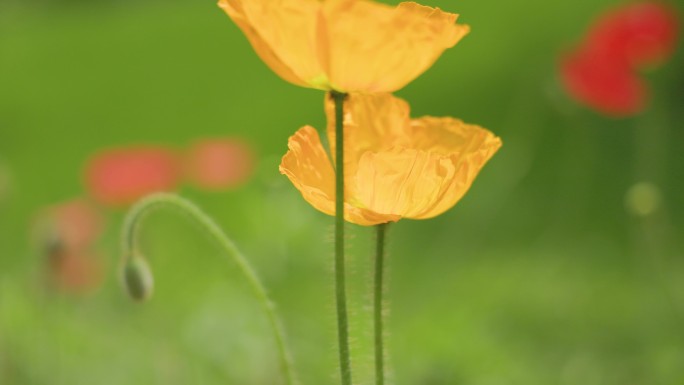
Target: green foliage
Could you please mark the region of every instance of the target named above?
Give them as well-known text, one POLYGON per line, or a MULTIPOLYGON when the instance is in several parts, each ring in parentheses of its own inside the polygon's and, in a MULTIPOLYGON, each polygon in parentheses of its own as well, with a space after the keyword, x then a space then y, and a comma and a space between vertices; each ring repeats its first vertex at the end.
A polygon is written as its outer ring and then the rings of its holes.
MULTIPOLYGON (((266 68, 231 21, 211 2, 152 1, 6 3, 0 13, 0 167, 6 194, 0 195, 0 384, 208 384, 277 385, 277 357, 262 313, 233 267, 217 264, 217 249, 194 226, 162 213, 143 230, 141 249, 155 265, 156 297, 143 305, 131 303, 120 286, 118 235, 123 212, 109 210, 106 235, 97 248, 108 257, 105 281, 95 294, 80 296, 56 292, 43 282, 47 262, 35 254, 28 236, 36 212, 43 206, 84 194, 80 174, 85 160, 100 148, 136 143, 156 143, 182 147, 198 137, 241 136, 254 143, 260 155, 258 173, 243 190, 210 194, 186 188, 181 192, 216 218, 259 270, 284 319, 303 384, 336 383, 332 269, 332 219, 313 210, 276 170, 290 134, 305 123, 323 128, 322 93, 286 85, 266 68)), ((428 221, 402 221, 389 231, 388 253, 391 317, 388 323, 392 383, 400 385, 550 385, 683 384, 684 246, 675 236, 684 229, 683 130, 683 52, 648 77, 653 86, 653 105, 643 116, 620 120, 606 119, 569 101, 558 84, 554 68, 559 51, 578 40, 588 23, 609 1, 443 2, 432 3, 461 14, 474 31, 399 95, 410 101, 415 115, 450 115, 485 126, 503 138, 504 147, 487 166, 464 200, 445 215, 428 221), (630 216, 624 206, 624 194, 634 183, 646 180, 659 186, 664 209, 649 222, 630 216)), ((370 298, 372 231, 349 226, 350 290, 354 362, 359 383, 370 383, 372 352, 370 298)))

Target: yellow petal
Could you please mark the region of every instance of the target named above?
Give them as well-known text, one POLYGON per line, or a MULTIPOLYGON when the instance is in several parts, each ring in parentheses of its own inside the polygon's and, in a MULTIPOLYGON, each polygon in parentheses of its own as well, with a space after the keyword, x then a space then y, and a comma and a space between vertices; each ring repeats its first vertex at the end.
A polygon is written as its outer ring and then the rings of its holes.
POLYGON ((412 217, 429 209, 434 205, 444 185, 449 183, 453 178, 455 171, 448 159, 443 159, 438 155, 412 149, 398 147, 391 150, 380 152, 367 152, 360 159, 357 173, 355 177, 358 188, 357 197, 362 205, 375 212, 404 217, 412 217))
POLYGON ((484 128, 474 125, 466 124, 457 119, 425 117, 411 121, 413 131, 412 140, 420 151, 428 151, 442 157, 440 166, 446 176, 443 184, 432 206, 412 212, 407 217, 418 219, 425 219, 439 215, 453 206, 463 197, 484 165, 498 150, 502 144, 500 139, 484 128))
MULTIPOLYGON (((438 215, 450 208, 466 193, 479 171, 501 145, 500 139, 481 127, 464 123, 459 119, 427 117, 413 120, 409 119, 409 105, 404 101, 389 94, 364 95, 360 94, 349 94, 344 105, 345 155, 345 182, 346 198, 352 205, 382 214, 420 219, 438 215)), ((333 99, 327 96, 325 106, 328 123, 328 137, 334 152, 335 146, 335 112, 333 99)))
MULTIPOLYGON (((369 150, 377 150, 383 147, 388 148, 401 143, 408 143, 407 133, 410 125, 410 108, 407 102, 388 93, 378 94, 348 94, 344 103, 344 125, 345 141, 352 144, 345 147, 345 155, 347 160, 359 159, 360 155, 369 150)), ((333 98, 328 93, 325 100, 325 109, 327 121, 327 131, 332 153, 335 154, 335 107, 333 98)))
POLYGON ((333 89, 346 92, 361 92, 374 93, 395 91, 403 87, 430 67, 446 49, 456 44, 469 30, 469 26, 456 24, 457 15, 443 12, 439 9, 422 6, 415 3, 402 3, 397 8, 370 1, 348 0, 328 0, 323 3, 323 11, 326 24, 326 34, 329 59, 327 72, 333 89))
POLYGON ((465 123, 462 120, 449 117, 436 117, 427 116, 416 119, 412 119, 408 127, 407 135, 412 147, 420 150, 436 152, 445 155, 449 155, 455 152, 467 152, 476 149, 480 147, 497 143, 500 147, 500 139, 489 131, 479 126, 465 123))
POLYGON ((289 150, 283 158, 279 168, 281 173, 287 176, 295 186, 302 194, 305 200, 319 210, 334 215, 335 179, 334 171, 320 141, 318 134, 312 126, 305 126, 296 132, 288 141, 289 150))
MULTIPOLYGON (((296 132, 288 141, 289 150, 283 158, 280 167, 280 172, 288 177, 293 184, 301 193, 305 200, 317 209, 329 215, 335 215, 335 177, 333 168, 321 143, 317 132, 313 127, 305 126, 296 132)), ((398 217, 390 215, 380 215, 364 208, 354 206, 346 199, 345 206, 345 219, 350 222, 366 226, 398 220, 398 217)))
POLYGON ((261 59, 275 72, 285 80, 297 85, 325 89, 329 89, 327 77, 320 63, 319 56, 319 39, 321 24, 320 3, 316 0, 220 0, 219 5, 233 20, 244 33, 261 59))
MULTIPOLYGON (((375 212, 396 215, 407 218, 424 219, 439 215, 453 206, 463 197, 484 165, 498 149, 501 144, 500 140, 487 131, 477 126, 468 126, 471 136, 460 145, 451 149, 451 154, 445 155, 432 151, 399 147, 386 151, 365 153, 360 159, 355 177, 356 192, 359 204, 375 212)), ((440 133, 445 132, 444 127, 436 127, 434 135, 438 137, 440 133)))

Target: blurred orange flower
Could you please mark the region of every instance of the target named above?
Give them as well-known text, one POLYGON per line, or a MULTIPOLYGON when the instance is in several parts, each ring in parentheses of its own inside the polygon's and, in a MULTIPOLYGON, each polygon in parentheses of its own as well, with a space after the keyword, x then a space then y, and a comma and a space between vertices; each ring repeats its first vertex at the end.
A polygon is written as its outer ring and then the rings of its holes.
MULTIPOLYGON (((372 225, 394 221, 404 218, 425 219, 439 215, 453 206, 462 198, 483 166, 501 146, 501 140, 486 129, 448 117, 425 117, 410 120, 408 103, 389 94, 365 95, 351 94, 345 102, 345 181, 345 220, 361 225, 372 225)), ((309 203, 326 214, 334 215, 335 184, 334 169, 320 141, 317 131, 312 126, 304 126, 289 139, 289 150, 283 158, 280 167, 281 173, 286 175, 309 203)), ((329 143, 335 144, 334 115, 334 104, 329 96, 326 100, 329 143)), ((334 144, 330 152, 335 153, 334 144)))
POLYGON ((232 19, 244 33, 261 59, 275 72, 284 79, 294 84, 306 87, 344 92, 391 92, 401 88, 421 74, 435 62, 445 49, 452 47, 470 31, 467 25, 455 24, 458 15, 410 2, 402 3, 395 7, 365 0, 220 0, 219 5, 232 19))

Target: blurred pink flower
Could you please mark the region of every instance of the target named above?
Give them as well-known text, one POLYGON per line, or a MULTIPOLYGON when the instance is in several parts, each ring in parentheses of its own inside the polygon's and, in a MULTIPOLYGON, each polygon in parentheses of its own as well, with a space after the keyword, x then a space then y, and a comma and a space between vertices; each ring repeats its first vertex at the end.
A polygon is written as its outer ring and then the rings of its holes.
POLYGON ((85 184, 92 197, 102 204, 114 206, 122 206, 130 204, 149 193, 174 190, 179 184, 181 173, 179 160, 175 152, 163 147, 153 147, 139 146, 113 149, 102 151, 96 154, 87 164, 85 172, 85 184))
POLYGON ((63 203, 48 207, 41 216, 41 220, 54 236, 56 236, 62 244, 71 249, 81 249, 89 247, 95 242, 102 232, 104 224, 104 220, 101 214, 93 204, 83 199, 75 199, 63 203))
POLYGON ((238 139, 225 138, 221 139, 206 139, 195 142, 188 151, 186 157, 186 176, 189 181, 198 187, 210 190, 218 190, 234 188, 246 182, 253 173, 255 166, 255 158, 252 148, 245 142, 238 139))
POLYGON ((94 253, 94 245, 100 236, 104 227, 104 219, 96 207, 88 201, 81 199, 75 199, 43 209, 38 218, 36 226, 36 233, 38 244, 48 266, 48 277, 53 286, 60 290, 75 293, 85 293, 96 289, 102 281, 103 275, 103 259, 94 253))
POLYGON ((62 291, 79 294, 85 294, 93 291, 99 287, 103 280, 103 259, 92 252, 81 253, 76 253, 66 250, 60 253, 50 255, 50 260, 51 279, 56 287, 62 291))
POLYGON ((673 54, 677 42, 678 21, 675 10, 670 6, 655 2, 642 2, 625 5, 607 12, 600 16, 589 30, 583 42, 573 51, 562 56, 559 68, 561 79, 568 93, 577 100, 601 113, 616 117, 630 116, 643 111, 647 104, 649 96, 648 87, 639 77, 637 71, 648 65, 654 65, 667 59, 673 54))

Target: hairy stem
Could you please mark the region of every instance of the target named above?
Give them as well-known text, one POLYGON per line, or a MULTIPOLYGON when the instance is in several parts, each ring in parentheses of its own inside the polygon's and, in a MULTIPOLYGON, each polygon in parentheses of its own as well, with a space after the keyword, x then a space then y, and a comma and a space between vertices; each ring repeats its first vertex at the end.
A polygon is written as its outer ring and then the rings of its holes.
POLYGON ((377 232, 375 266, 374 289, 374 319, 375 363, 376 385, 384 385, 384 333, 383 326, 384 304, 383 298, 384 282, 385 238, 387 224, 380 224, 376 226, 377 232))
POLYGON ((350 360, 348 321, 346 297, 344 242, 344 158, 343 110, 346 94, 332 91, 331 95, 335 104, 335 163, 336 183, 335 206, 335 277, 339 356, 341 381, 342 385, 352 385, 352 376, 350 360))

